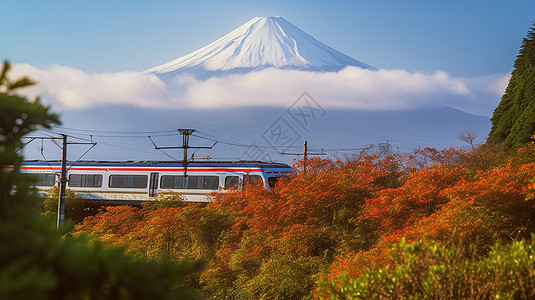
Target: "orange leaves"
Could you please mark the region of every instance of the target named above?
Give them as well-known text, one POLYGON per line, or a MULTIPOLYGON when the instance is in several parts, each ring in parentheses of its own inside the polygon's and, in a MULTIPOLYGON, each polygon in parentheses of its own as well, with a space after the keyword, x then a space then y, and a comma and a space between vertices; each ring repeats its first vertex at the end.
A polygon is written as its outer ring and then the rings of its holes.
POLYGON ((343 257, 339 257, 331 266, 329 276, 332 279, 337 277, 345 273, 351 278, 357 278, 368 268, 372 269, 385 267, 393 263, 393 259, 387 256, 387 247, 376 247, 366 251, 349 254, 343 257))
POLYGON ((141 219, 138 208, 129 206, 108 206, 105 212, 102 212, 95 216, 88 217, 80 224, 76 226, 76 231, 84 231, 99 234, 111 234, 115 236, 120 237, 129 232, 141 219))
MULTIPOLYGON (((425 149, 410 157, 399 155, 386 157, 374 156, 363 157, 356 161, 345 162, 314 158, 308 160, 306 172, 298 171, 288 179, 281 179, 275 188, 269 190, 257 185, 249 185, 244 189, 212 193, 214 201, 204 207, 192 206, 158 209, 122 207, 112 207, 97 216, 87 219, 77 227, 78 231, 93 232, 109 244, 128 244, 130 252, 151 257, 162 254, 176 258, 191 256, 208 260, 208 268, 202 276, 216 288, 221 290, 221 295, 227 295, 237 285, 248 287, 248 280, 256 278, 264 265, 275 256, 297 261, 304 258, 331 265, 329 278, 334 278, 343 273, 356 278, 367 268, 383 268, 395 262, 386 254, 391 245, 402 240, 413 241, 425 238, 439 242, 444 242, 459 238, 469 242, 475 241, 487 245, 497 239, 513 239, 527 237, 535 228, 535 151, 528 149, 504 164, 502 159, 496 161, 486 153, 467 153, 453 149, 441 150, 425 149)), ((300 161, 296 168, 304 167, 300 161)))
POLYGON ((529 232, 535 230, 535 224, 533 218, 535 212, 533 203, 525 199, 529 197, 530 182, 535 176, 535 163, 525 163, 518 165, 510 164, 479 172, 476 178, 469 181, 465 180, 454 186, 444 191, 445 195, 451 199, 450 214, 455 214, 473 220, 469 222, 457 219, 458 226, 472 224, 471 229, 482 231, 474 225, 479 223, 486 228, 487 234, 508 239, 512 239, 529 236, 529 232))
POLYGON ((333 212, 345 206, 359 206, 363 204, 366 198, 372 195, 379 188, 372 182, 378 177, 384 174, 383 170, 377 169, 376 166, 366 161, 348 162, 332 162, 328 160, 313 159, 308 162, 307 173, 295 176, 285 184, 281 184, 278 191, 284 202, 285 224, 313 224, 327 226, 332 223, 333 212))
POLYGON ((462 177, 462 169, 443 165, 435 165, 411 174, 405 179, 403 186, 393 189, 386 189, 378 192, 376 197, 368 199, 366 202, 364 217, 379 222, 382 226, 381 232, 389 232, 402 229, 414 224, 419 220, 432 214, 449 200, 442 194, 443 190, 456 184, 462 177))
MULTIPOLYGON (((379 159, 378 157, 367 157, 358 161, 350 162, 333 161, 326 159, 313 158, 308 160, 306 173, 298 172, 289 179, 280 180, 276 188, 269 190, 256 186, 249 186, 244 190, 214 194, 215 202, 209 205, 233 214, 235 216, 230 238, 233 247, 245 247, 255 253, 262 249, 276 249, 280 253, 293 256, 323 256, 326 251, 333 253, 344 236, 349 236, 355 229, 361 208, 367 199, 383 188, 385 183, 397 181, 398 171, 397 162, 379 159)), ((347 242, 344 244, 359 244, 355 242, 347 242)))
POLYGON ((130 244, 138 249, 130 249, 135 252, 143 249, 143 254, 149 258, 155 258, 159 256, 163 256, 169 258, 181 257, 180 251, 183 245, 191 243, 186 231, 185 222, 181 214, 183 207, 177 208, 165 208, 152 211, 145 214, 143 220, 139 222, 137 228, 132 230, 136 237, 131 236, 130 244))
MULTIPOLYGON (((410 241, 426 238, 444 242, 453 238, 489 244, 497 239, 508 240, 529 237, 529 233, 535 231, 535 163, 520 154, 512 159, 509 164, 500 166, 496 164, 489 168, 482 169, 476 172, 472 169, 466 169, 462 162, 469 159, 470 168, 475 165, 474 161, 492 161, 488 158, 468 157, 463 153, 452 149, 437 151, 433 149, 425 149, 416 162, 408 161, 421 169, 414 169, 413 173, 404 178, 401 186, 377 191, 375 196, 366 199, 361 220, 376 222, 380 225, 375 233, 381 236, 373 248, 368 251, 351 254, 346 257, 341 257, 332 265, 330 277, 345 272, 352 277, 358 277, 364 268, 384 267, 389 258, 379 257, 389 245, 400 242, 403 238, 410 241), (429 167, 429 162, 436 163, 429 167)), ((528 151, 531 156, 533 151, 528 151)))

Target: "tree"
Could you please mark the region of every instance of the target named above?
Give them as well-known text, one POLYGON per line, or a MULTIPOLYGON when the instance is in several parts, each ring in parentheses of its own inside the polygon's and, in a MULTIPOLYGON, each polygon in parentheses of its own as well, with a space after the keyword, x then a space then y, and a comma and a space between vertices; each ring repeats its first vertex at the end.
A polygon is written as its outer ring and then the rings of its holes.
POLYGON ((477 133, 476 133, 472 131, 467 131, 463 133, 460 133, 457 137, 457 139, 468 144, 469 145, 469 149, 471 152, 475 152, 477 148, 477 144, 476 146, 475 141, 476 140, 478 136, 477 133))
POLYGON ((23 77, 13 81, 8 79, 8 73, 11 67, 7 61, 3 63, 0 73, 0 111, 1 115, 0 120, 0 216, 4 217, 11 213, 15 204, 22 202, 27 198, 31 192, 25 184, 20 184, 26 181, 20 171, 20 167, 22 163, 22 157, 16 153, 23 145, 21 139, 24 135, 35 130, 40 127, 48 128, 53 124, 59 124, 59 120, 56 114, 50 113, 48 107, 41 105, 38 97, 32 102, 28 101, 25 97, 16 94, 21 88, 30 86, 35 83, 28 78, 23 77), (8 172, 1 172, 1 170, 11 170, 8 172))
POLYGON ((491 119, 492 127, 488 139, 489 144, 499 144, 503 150, 506 150, 528 144, 532 136, 535 132, 535 33, 535 27, 531 27, 523 41, 518 55, 515 61, 511 79, 498 107, 495 110, 491 119))

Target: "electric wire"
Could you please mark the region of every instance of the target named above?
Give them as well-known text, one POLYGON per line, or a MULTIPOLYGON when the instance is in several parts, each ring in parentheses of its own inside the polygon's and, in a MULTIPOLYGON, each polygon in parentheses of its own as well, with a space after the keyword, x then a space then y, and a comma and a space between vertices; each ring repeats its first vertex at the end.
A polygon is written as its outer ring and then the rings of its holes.
MULTIPOLYGON (((160 131, 148 132, 150 131, 144 132, 141 131, 137 132, 133 132, 123 131, 125 132, 116 131, 84 130, 81 129, 73 131, 69 130, 64 130, 62 134, 77 135, 88 135, 97 137, 120 138, 141 138, 146 137, 146 134, 150 134, 153 136, 157 137, 174 136, 178 135, 178 131, 160 131), (76 132, 81 131, 83 132, 76 132)), ((49 130, 48 131, 57 133, 59 131, 49 130)))
MULTIPOLYGON (((124 134, 132 134, 155 133, 174 133, 172 134, 167 134, 155 135, 151 134, 151 137, 164 137, 178 135, 176 130, 143 131, 116 131, 94 130, 81 129, 58 126, 57 127, 69 130, 96 133, 94 132, 115 134, 113 135, 106 135, 92 134, 92 136, 100 137, 129 138, 145 138, 147 135, 121 135, 124 134)), ((285 146, 257 145, 253 144, 246 144, 226 139, 197 130, 191 135, 198 138, 213 141, 232 146, 252 148, 269 149, 278 148, 291 149, 299 149, 303 147, 295 145, 285 146)), ((364 147, 352 148, 310 148, 311 151, 318 152, 324 151, 328 152, 347 151, 360 151, 368 148, 368 146, 364 147)), ((57 134, 62 134, 62 133, 51 131, 57 134)))
POLYGON ((177 133, 177 130, 169 130, 149 131, 117 131, 97 130, 82 129, 76 128, 72 128, 60 126, 56 126, 57 128, 61 128, 65 130, 77 131, 88 132, 109 133, 112 134, 142 134, 163 133, 169 133, 173 132, 177 133))
POLYGON ((104 142, 100 141, 95 141, 99 144, 100 144, 104 145, 118 148, 128 150, 135 151, 147 154, 152 154, 155 152, 151 151, 148 151, 132 148, 124 146, 122 146, 114 144, 104 142))
POLYGON ((69 170, 77 163, 91 150, 97 145, 97 143, 93 143, 91 147, 86 151, 73 163, 72 164, 68 169, 67 171, 69 170))
POLYGON ((162 153, 170 158, 175 161, 178 161, 178 159, 172 156, 163 150, 162 149, 158 149, 161 153, 162 151, 162 153))
POLYGON ((292 146, 294 145, 286 146, 281 146, 261 145, 249 144, 245 144, 224 139, 210 135, 200 132, 202 134, 209 136, 209 137, 200 136, 195 133, 191 135, 202 139, 203 139, 220 142, 220 143, 229 145, 233 146, 251 148, 270 149, 274 149, 274 151, 278 152, 280 152, 275 149, 279 148, 283 149, 289 149, 291 148, 296 149, 300 149, 303 147, 301 146, 292 146))
POLYGON ((40 151, 41 155, 42 156, 44 160, 52 171, 53 171, 55 175, 59 177, 59 172, 54 171, 53 167, 52 166, 49 162, 49 160, 45 157, 44 152, 44 150, 43 139, 41 139, 41 147, 40 151))
MULTIPOLYGON (((74 135, 68 134, 69 137, 75 139, 88 142, 95 142, 99 144, 113 147, 128 150, 139 152, 147 154, 152 154, 155 152, 149 151, 151 152, 139 149, 123 146, 115 144, 104 142, 98 139, 96 140, 79 137, 74 135)), ((53 133, 58 135, 65 134, 67 133, 65 132, 53 131, 53 133)), ((45 135, 52 137, 51 135, 44 133, 39 133, 45 135)))
POLYGON ((24 148, 24 147, 36 139, 37 138, 34 137, 30 138, 30 140, 19 147, 15 152, 17 152, 24 148))
MULTIPOLYGON (((100 130, 95 130, 58 126, 53 129, 43 129, 39 130, 44 135, 52 137, 50 134, 59 135, 67 135, 71 138, 89 142, 96 142, 103 145, 149 154, 155 153, 152 152, 101 141, 101 138, 128 138, 135 139, 148 137, 144 134, 151 134, 152 137, 166 137, 178 135, 178 130, 172 130, 138 131, 122 131, 100 130), (89 139, 85 138, 89 134, 89 139), (92 138, 97 136, 97 140, 92 138)), ((202 131, 197 130, 191 135, 198 138, 216 142, 235 147, 264 149, 275 152, 280 154, 292 149, 302 149, 300 145, 281 146, 273 145, 256 145, 256 143, 248 144, 237 142, 232 140, 219 137, 202 131)), ((309 148, 310 152, 333 153, 355 151, 361 151, 373 148, 374 145, 367 145, 369 146, 350 148, 309 148)), ((157 149, 172 160, 178 161, 179 160, 161 149, 157 149)), ((55 143, 60 149, 61 147, 55 143)))

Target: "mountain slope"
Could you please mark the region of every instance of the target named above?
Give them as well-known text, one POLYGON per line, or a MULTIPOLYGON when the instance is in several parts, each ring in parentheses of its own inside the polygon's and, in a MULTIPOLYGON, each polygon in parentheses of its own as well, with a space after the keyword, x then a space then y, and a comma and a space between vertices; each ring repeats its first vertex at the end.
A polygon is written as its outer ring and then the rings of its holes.
POLYGON ((337 71, 347 66, 355 66, 366 69, 376 69, 368 65, 339 52, 318 41, 281 17, 256 17, 235 30, 216 41, 194 52, 169 62, 145 71, 145 73, 152 73, 168 77, 185 72, 200 74, 204 71, 214 74, 241 73, 272 67, 283 69, 294 69, 316 71, 337 71))
MULTIPOLYGON (((196 158, 209 156, 215 159, 242 159, 246 160, 265 159, 291 163, 295 156, 283 156, 279 153, 283 148, 262 147, 272 145, 280 147, 280 143, 267 139, 265 134, 281 117, 295 131, 298 137, 287 152, 298 153, 302 151, 303 140, 307 140, 311 153, 320 153, 322 147, 328 156, 334 158, 357 153, 360 149, 348 150, 354 148, 361 148, 371 144, 389 142, 395 152, 411 152, 415 149, 429 147, 443 148, 453 146, 464 146, 457 138, 460 133, 471 131, 479 136, 475 143, 483 142, 490 128, 489 118, 471 115, 451 108, 421 109, 409 111, 381 111, 377 112, 329 109, 324 116, 319 116, 304 128, 288 115, 287 109, 268 107, 246 107, 223 109, 209 109, 201 110, 177 108, 165 110, 123 106, 113 106, 104 110, 98 107, 85 110, 65 112, 62 119, 66 128, 91 128, 91 130, 138 131, 143 132, 150 131, 173 130, 177 128, 190 128, 227 140, 217 144, 212 150, 202 149, 195 154, 196 158), (247 145, 261 146, 260 151, 251 151, 247 145), (140 122, 140 120, 158 120, 154 122, 140 122), (260 156, 264 151, 267 156, 260 156), (237 143, 228 143, 229 140, 237 143)), ((107 160, 170 160, 163 152, 155 150, 153 145, 145 135, 135 135, 131 138, 120 137, 95 132, 94 138, 98 145, 83 157, 84 159, 107 160)), ((180 146, 181 138, 178 133, 171 136, 167 133, 152 137, 159 146, 180 146)), ((27 159, 42 159, 40 143, 33 143, 24 148, 27 159)), ((190 142, 190 146, 212 146, 215 140, 199 138, 195 133, 190 142)), ((51 143, 45 150, 46 157, 61 157, 61 151, 51 143)), ((76 157, 80 156, 88 149, 83 147, 73 147, 69 155, 76 157)), ((167 153, 179 159, 182 154, 179 150, 168 150, 167 153)))

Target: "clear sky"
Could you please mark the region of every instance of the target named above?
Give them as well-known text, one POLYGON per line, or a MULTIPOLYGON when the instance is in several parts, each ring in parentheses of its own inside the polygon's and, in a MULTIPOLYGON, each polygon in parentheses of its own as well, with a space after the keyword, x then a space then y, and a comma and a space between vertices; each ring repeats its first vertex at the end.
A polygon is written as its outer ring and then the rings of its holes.
POLYGON ((457 1, 207 1, 131 1, 108 0, 77 1, 1 0, 0 15, 0 57, 15 63, 25 63, 38 67, 56 64, 81 70, 88 73, 98 72, 141 71, 179 57, 210 43, 256 16, 281 16, 317 39, 339 51, 378 68, 401 69, 411 72, 430 72, 440 70, 457 77, 502 74, 510 71, 523 37, 535 20, 535 1, 457 1))

